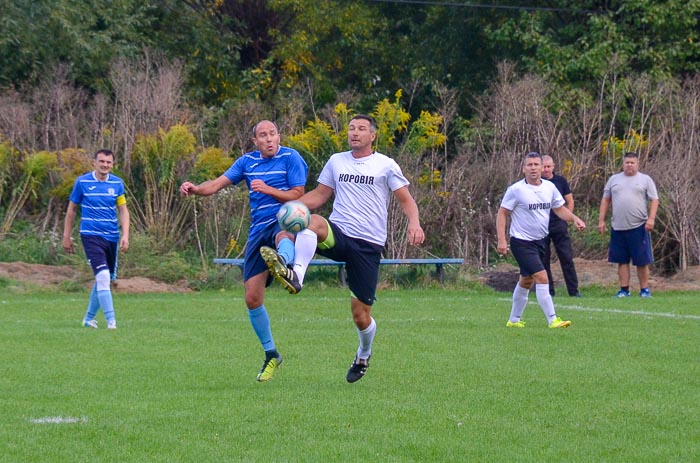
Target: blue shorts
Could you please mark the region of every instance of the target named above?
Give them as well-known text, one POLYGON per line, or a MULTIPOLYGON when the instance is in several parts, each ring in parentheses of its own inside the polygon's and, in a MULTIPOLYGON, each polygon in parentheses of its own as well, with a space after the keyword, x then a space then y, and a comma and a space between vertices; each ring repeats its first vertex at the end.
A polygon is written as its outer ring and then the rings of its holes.
POLYGON ((109 241, 100 236, 80 234, 80 236, 87 259, 92 268, 95 275, 105 269, 109 271, 111 280, 116 280, 117 276, 118 256, 118 242, 109 241))
POLYGON ((547 251, 544 239, 540 240, 532 241, 523 240, 511 237, 510 244, 511 251, 519 265, 520 273, 523 277, 528 277, 545 269, 544 261, 547 251))
POLYGON ((608 261, 612 263, 623 264, 629 264, 630 259, 635 266, 643 266, 653 264, 653 255, 651 245, 650 233, 645 229, 645 225, 641 226, 633 229, 619 231, 611 230, 611 237, 609 247, 608 261))
MULTIPOLYGON (((244 259, 243 278, 245 282, 252 277, 269 270, 260 253, 260 247, 267 246, 276 249, 275 237, 282 230, 276 220, 270 223, 267 227, 255 235, 249 236, 245 252, 244 259)), ((269 275, 266 286, 269 286, 272 281, 272 276, 269 275)))
POLYGON ((355 297, 364 304, 371 306, 376 300, 376 289, 378 281, 380 260, 383 247, 379 245, 360 239, 346 236, 336 225, 329 221, 335 242, 333 247, 329 249, 317 249, 317 253, 333 260, 346 263, 347 277, 348 286, 355 297))

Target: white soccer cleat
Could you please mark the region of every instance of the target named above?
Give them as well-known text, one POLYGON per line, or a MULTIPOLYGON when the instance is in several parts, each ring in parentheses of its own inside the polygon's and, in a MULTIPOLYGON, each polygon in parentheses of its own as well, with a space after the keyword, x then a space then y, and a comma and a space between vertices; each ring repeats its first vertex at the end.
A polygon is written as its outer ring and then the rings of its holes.
POLYGON ((83 320, 82 325, 84 326, 82 327, 97 329, 98 327, 97 321, 93 319, 94 320, 83 320))
POLYGON ((115 320, 111 320, 113 321, 109 321, 107 325, 107 328, 111 330, 115 330, 117 329, 117 325, 115 320))

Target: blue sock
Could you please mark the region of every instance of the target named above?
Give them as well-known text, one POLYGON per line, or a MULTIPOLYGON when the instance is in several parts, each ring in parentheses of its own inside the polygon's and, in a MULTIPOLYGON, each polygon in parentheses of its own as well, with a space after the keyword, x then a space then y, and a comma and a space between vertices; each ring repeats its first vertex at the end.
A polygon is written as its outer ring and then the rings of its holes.
POLYGON ((255 309, 249 309, 248 312, 252 327, 263 347, 264 351, 269 351, 276 350, 271 331, 270 321, 265 306, 262 305, 255 309))
POLYGON ((111 290, 102 290, 97 292, 97 296, 104 313, 105 317, 108 322, 115 320, 113 301, 112 297, 111 290))
POLYGON ((94 320, 100 307, 99 298, 98 300, 97 293, 96 284, 93 286, 90 294, 88 306, 85 317, 85 320, 94 320))
POLYGON ((287 265, 294 263, 295 251, 294 243, 288 238, 283 238, 280 242, 277 249, 278 253, 285 261, 287 265))

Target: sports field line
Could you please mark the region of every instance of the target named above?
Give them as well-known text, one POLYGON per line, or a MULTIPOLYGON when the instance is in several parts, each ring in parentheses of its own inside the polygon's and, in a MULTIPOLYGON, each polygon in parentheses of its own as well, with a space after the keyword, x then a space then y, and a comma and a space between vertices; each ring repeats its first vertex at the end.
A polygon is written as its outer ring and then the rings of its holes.
MULTIPOLYGON (((585 312, 613 313, 651 317, 662 317, 678 319, 683 319, 700 320, 700 315, 670 313, 666 312, 649 312, 637 310, 629 310, 611 309, 591 307, 585 307, 578 305, 571 305, 555 304, 555 308, 560 308, 585 312)), ((511 299, 500 298, 499 301, 504 301, 511 302, 511 299)), ((530 300, 529 305, 538 305, 538 303, 530 300)))

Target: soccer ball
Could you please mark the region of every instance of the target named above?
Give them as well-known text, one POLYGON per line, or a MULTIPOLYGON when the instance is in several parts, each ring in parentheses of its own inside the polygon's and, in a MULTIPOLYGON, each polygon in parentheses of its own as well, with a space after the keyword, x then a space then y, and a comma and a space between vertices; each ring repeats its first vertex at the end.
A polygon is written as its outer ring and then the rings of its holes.
POLYGON ((297 233, 305 229, 309 226, 311 214, 306 205, 298 201, 289 201, 282 205, 276 215, 278 222, 283 230, 294 233, 297 233))

